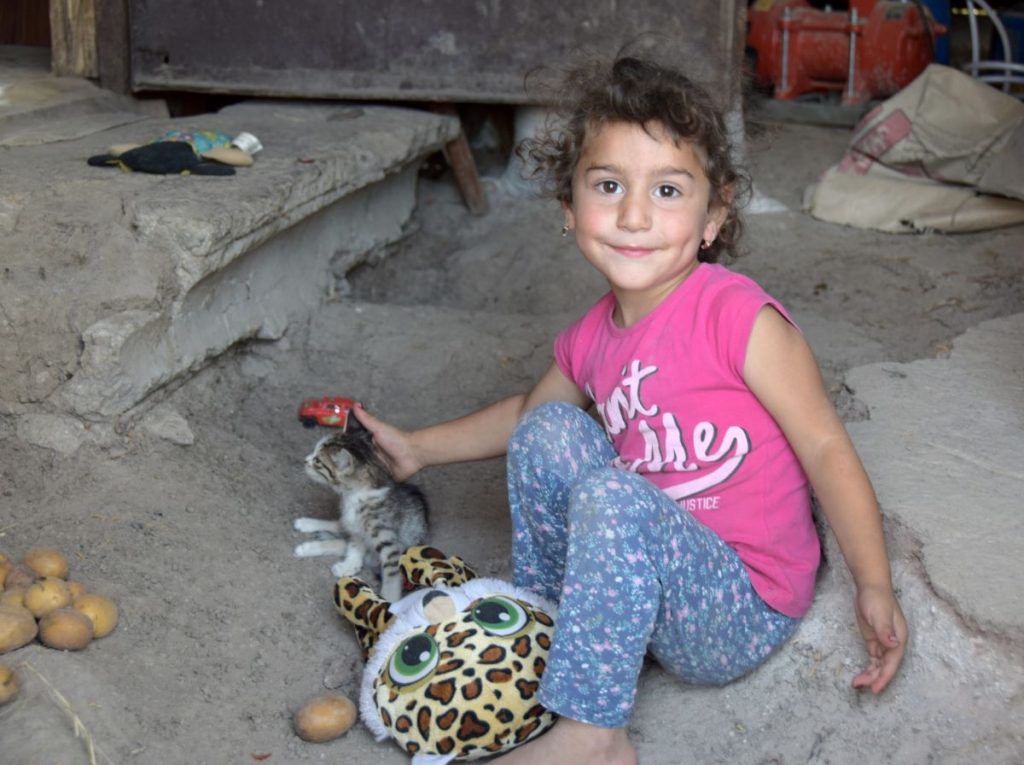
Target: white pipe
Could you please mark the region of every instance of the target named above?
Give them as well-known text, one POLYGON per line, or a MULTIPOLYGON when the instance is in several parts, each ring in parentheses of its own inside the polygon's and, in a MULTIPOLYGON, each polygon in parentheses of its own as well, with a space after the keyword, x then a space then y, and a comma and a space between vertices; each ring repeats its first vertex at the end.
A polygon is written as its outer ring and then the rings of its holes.
POLYGON ((976 74, 976 68, 980 61, 980 42, 977 21, 974 10, 974 5, 973 0, 966 0, 966 4, 968 12, 968 18, 971 41, 972 56, 971 65, 971 70, 972 74, 976 74))
POLYGON ((984 82, 992 84, 1002 84, 1003 92, 1010 93, 1011 84, 1024 84, 1024 78, 1013 73, 1024 72, 1024 67, 1013 62, 1009 37, 1003 24, 997 13, 986 0, 965 0, 968 13, 972 48, 972 59, 970 64, 965 67, 970 74, 984 82), (988 16, 999 37, 1003 50, 1004 62, 980 61, 980 41, 975 13, 975 4, 982 8, 988 16), (994 71, 1003 71, 1002 75, 994 74, 982 75, 982 71, 994 71))
POLYGON ((854 95, 855 89, 856 54, 857 36, 857 28, 859 21, 857 8, 853 8, 850 12, 850 16, 851 30, 849 38, 848 74, 847 91, 847 98, 852 101, 854 95))
POLYGON ((788 23, 791 19, 791 9, 787 5, 783 10, 783 18, 784 24, 783 28, 782 45, 780 87, 781 92, 785 93, 788 89, 789 85, 788 81, 790 32, 788 23))

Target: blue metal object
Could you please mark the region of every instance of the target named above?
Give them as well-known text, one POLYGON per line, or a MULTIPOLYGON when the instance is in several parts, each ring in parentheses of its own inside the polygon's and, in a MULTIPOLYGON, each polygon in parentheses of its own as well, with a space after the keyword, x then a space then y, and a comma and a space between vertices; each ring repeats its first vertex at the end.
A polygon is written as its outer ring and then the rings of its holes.
MULTIPOLYGON (((952 14, 950 0, 922 0, 923 4, 930 10, 935 22, 951 29, 952 14)), ((934 56, 935 63, 950 65, 950 54, 949 33, 935 39, 934 56)))
MULTIPOLYGON (((999 13, 999 18, 1002 22, 1008 36, 1011 50, 1011 60, 1018 63, 1024 63, 1024 10, 1008 10, 999 13)), ((1001 61, 1005 60, 1002 42, 998 34, 993 33, 991 53, 988 58, 995 61, 1001 61)))

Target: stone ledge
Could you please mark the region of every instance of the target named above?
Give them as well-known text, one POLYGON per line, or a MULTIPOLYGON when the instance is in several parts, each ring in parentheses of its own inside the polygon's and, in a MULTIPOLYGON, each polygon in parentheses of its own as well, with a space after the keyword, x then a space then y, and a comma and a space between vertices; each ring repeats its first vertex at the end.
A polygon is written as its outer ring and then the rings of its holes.
POLYGON ((883 512, 897 521, 920 544, 920 558, 930 584, 970 625, 1019 639, 1024 633, 1024 511, 1024 471, 1021 456, 1024 451, 1024 313, 983 323, 956 339, 950 358, 867 365, 851 370, 846 377, 857 398, 868 406, 870 419, 847 426, 876 488, 883 512))
POLYGON ((99 420, 127 411, 152 391, 244 338, 281 336, 292 317, 313 307, 333 282, 332 268, 351 268, 375 250, 400 238, 415 205, 416 164, 458 134, 457 120, 420 111, 386 107, 248 101, 201 117, 173 120, 148 119, 76 140, 45 145, 1 149, 5 178, 0 207, 0 411, 19 413, 40 405, 99 420), (228 177, 146 175, 86 166, 85 159, 117 143, 147 143, 171 127, 255 133, 264 145, 253 166, 228 177))

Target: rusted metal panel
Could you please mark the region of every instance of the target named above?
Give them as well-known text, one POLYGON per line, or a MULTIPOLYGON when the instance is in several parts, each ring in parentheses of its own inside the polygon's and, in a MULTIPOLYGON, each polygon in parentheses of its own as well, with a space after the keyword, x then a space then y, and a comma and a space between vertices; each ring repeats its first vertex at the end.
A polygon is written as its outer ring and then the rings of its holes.
POLYGON ((734 90, 740 58, 745 0, 650 0, 640 3, 600 0, 582 3, 569 0, 309 0, 130 0, 132 81, 134 90, 165 89, 288 97, 527 103, 523 77, 540 65, 558 64, 580 48, 610 53, 631 42, 637 49, 652 48, 679 62, 693 76, 718 89, 734 90))

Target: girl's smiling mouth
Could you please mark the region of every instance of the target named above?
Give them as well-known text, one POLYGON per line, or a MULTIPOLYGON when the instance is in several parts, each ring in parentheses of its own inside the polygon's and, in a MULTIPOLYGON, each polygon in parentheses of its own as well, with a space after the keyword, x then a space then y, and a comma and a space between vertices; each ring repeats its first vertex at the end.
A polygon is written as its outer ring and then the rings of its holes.
POLYGON ((628 258, 641 258, 646 256, 655 251, 655 248, 635 246, 627 245, 629 246, 613 246, 612 249, 618 254, 628 258))

